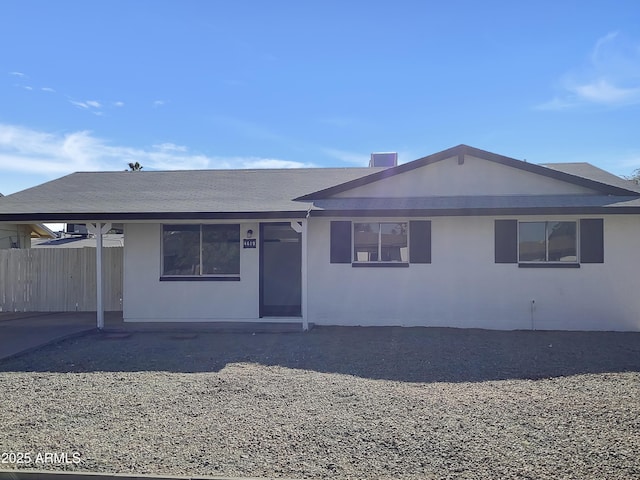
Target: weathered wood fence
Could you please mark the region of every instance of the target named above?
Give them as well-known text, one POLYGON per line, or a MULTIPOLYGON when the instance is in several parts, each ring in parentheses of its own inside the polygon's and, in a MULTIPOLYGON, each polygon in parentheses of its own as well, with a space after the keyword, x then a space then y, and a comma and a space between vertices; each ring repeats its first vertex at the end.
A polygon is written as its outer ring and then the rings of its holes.
MULTIPOLYGON (((96 311, 96 247, 91 247, 77 248, 6 249, 0 251, 0 311, 96 311)), ((122 311, 123 247, 118 247, 103 248, 103 266, 104 308, 108 311, 122 311)))

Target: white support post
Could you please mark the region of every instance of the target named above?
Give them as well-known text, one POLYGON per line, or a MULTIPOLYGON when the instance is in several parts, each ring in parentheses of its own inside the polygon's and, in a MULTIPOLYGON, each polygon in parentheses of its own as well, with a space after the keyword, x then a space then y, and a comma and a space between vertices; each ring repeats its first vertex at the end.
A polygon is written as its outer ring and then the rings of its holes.
POLYGON ((301 256, 302 254, 301 265, 301 304, 302 322, 303 330, 306 331, 309 329, 308 314, 308 292, 307 288, 308 266, 308 219, 304 219, 302 222, 302 249, 301 256))
POLYGON ((103 294, 103 269, 102 265, 103 247, 102 235, 108 232, 111 228, 111 223, 107 223, 103 224, 101 222, 94 224, 87 224, 87 228, 90 233, 95 235, 96 241, 96 284, 97 306, 97 328, 100 330, 104 329, 104 317, 103 294))

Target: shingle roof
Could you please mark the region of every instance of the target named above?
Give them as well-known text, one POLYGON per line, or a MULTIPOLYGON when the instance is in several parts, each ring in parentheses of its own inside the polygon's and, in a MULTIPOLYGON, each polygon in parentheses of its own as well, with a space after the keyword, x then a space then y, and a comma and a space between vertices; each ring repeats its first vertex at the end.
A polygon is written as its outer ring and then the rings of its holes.
POLYGON ((566 163, 546 163, 541 165, 548 168, 605 184, 639 192, 640 194, 640 185, 615 175, 586 162, 570 162, 566 163))
POLYGON ((185 218, 191 215, 195 218, 220 218, 221 213, 231 216, 273 215, 279 212, 296 212, 300 216, 305 216, 310 203, 292 201, 295 197, 363 176, 382 168, 307 168, 301 169, 152 171, 130 172, 78 172, 2 198, 0 202, 0 221, 29 216, 48 221, 84 219, 185 218))

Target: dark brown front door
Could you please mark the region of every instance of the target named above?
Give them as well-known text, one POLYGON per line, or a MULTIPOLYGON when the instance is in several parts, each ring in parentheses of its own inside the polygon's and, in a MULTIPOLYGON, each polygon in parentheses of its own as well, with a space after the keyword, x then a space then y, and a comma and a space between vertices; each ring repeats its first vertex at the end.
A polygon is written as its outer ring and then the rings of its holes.
POLYGON ((260 228, 260 316, 301 316, 301 235, 292 229, 290 223, 261 223, 260 228))

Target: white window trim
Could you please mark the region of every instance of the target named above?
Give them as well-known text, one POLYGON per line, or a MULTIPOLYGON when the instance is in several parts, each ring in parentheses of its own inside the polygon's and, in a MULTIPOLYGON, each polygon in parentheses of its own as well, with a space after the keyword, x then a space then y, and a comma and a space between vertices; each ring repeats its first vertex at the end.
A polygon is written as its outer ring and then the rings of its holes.
POLYGON ((160 225, 160 277, 163 278, 175 279, 188 278, 235 278, 240 276, 242 258, 242 248, 240 248, 240 261, 238 273, 203 274, 203 253, 202 255, 203 226, 218 225, 238 225, 240 232, 239 246, 241 247, 242 239, 242 225, 238 223, 168 223, 160 225), (164 257, 164 228, 168 225, 175 225, 179 226, 188 225, 197 225, 199 228, 199 240, 200 244, 199 249, 199 273, 195 274, 165 274, 164 257))
POLYGON ((580 246, 580 222, 576 219, 544 219, 518 220, 517 229, 517 260, 519 264, 549 264, 551 265, 556 264, 560 265, 573 264, 579 264, 580 254, 579 248, 580 246), (576 256, 575 260, 569 261, 549 261, 547 226, 550 222, 571 222, 576 225, 575 248, 576 256), (545 223, 545 258, 548 260, 520 260, 520 225, 523 223, 545 223))
MULTIPOLYGON (((352 264, 369 264, 373 265, 380 264, 409 264, 410 252, 410 221, 405 219, 401 220, 394 219, 388 220, 368 219, 351 220, 351 252, 352 264), (360 261, 355 258, 355 224, 366 223, 391 224, 403 223, 407 225, 407 261, 385 261, 381 260, 373 261, 360 261)), ((378 258, 382 258, 382 228, 379 228, 378 233, 378 258)))

